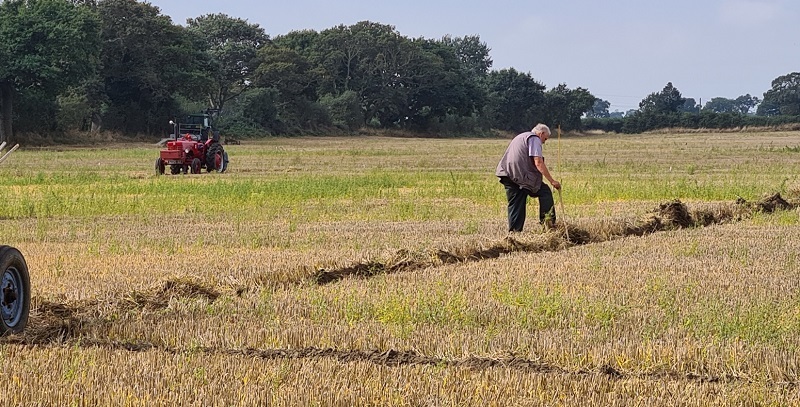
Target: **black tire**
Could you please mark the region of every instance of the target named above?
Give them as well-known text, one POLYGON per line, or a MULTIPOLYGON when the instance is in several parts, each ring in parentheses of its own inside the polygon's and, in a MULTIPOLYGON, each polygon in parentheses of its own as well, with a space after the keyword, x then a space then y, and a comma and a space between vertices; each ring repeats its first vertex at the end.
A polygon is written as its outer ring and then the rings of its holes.
POLYGON ((163 160, 164 159, 158 158, 155 163, 155 170, 157 175, 163 175, 165 172, 165 164, 163 160))
POLYGON ((228 161, 229 163, 228 157, 228 153, 223 151, 222 164, 223 162, 222 167, 220 170, 221 173, 226 171, 228 168, 228 161))
POLYGON ((0 284, 0 334, 17 333, 23 331, 28 321, 31 297, 30 280, 28 269, 23 255, 15 248, 3 245, 0 248, 0 284))
POLYGON ((206 153, 206 167, 209 172, 213 171, 224 172, 227 166, 226 157, 223 146, 220 143, 216 142, 210 145, 206 153))
POLYGON ((182 166, 180 165, 172 165, 170 166, 171 174, 174 175, 180 174, 180 173, 182 170, 182 166))
POLYGON ((191 173, 194 174, 200 174, 201 172, 202 167, 201 160, 196 157, 192 160, 191 165, 191 173))

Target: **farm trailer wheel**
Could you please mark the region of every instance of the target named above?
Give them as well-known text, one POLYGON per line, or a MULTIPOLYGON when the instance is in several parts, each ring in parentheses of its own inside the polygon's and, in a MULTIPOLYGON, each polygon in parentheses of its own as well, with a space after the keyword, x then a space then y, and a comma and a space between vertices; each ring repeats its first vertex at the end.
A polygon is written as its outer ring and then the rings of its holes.
POLYGON ((2 275, 0 282, 0 315, 2 322, 0 326, 0 334, 21 332, 27 324, 31 300, 30 279, 27 265, 23 256, 17 249, 3 244, 0 248, 0 271, 2 275))

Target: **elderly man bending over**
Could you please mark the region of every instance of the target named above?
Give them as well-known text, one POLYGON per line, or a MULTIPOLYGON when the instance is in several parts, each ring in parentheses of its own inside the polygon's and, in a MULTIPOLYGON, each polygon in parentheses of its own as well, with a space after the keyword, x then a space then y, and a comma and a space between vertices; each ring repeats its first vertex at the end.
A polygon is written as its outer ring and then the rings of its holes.
POLYGON ((556 218, 552 190, 543 181, 544 177, 557 190, 561 190, 561 184, 552 177, 546 165, 542 151, 542 147, 550 136, 551 132, 548 126, 539 123, 529 132, 525 132, 518 135, 511 141, 496 169, 496 175, 505 187, 508 204, 508 217, 509 231, 516 232, 521 232, 525 223, 527 196, 537 197, 539 202, 539 222, 548 228, 554 227, 556 218))

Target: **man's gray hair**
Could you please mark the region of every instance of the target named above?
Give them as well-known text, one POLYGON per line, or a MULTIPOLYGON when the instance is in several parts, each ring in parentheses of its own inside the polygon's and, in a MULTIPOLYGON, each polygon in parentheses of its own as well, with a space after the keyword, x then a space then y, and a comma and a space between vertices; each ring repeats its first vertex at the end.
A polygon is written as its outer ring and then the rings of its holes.
POLYGON ((540 123, 539 122, 532 130, 533 133, 539 134, 543 132, 546 132, 549 137, 551 133, 551 132, 548 126, 544 124, 540 123))

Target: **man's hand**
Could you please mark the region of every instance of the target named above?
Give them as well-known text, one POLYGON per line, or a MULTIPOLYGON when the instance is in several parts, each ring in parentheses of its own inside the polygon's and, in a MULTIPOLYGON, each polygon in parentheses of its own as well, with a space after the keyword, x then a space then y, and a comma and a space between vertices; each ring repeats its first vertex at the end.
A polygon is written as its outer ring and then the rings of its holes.
POLYGON ((561 188, 561 184, 557 181, 551 176, 543 158, 537 156, 532 158, 535 166, 545 179, 549 180, 551 185, 558 190, 562 189, 561 188))

